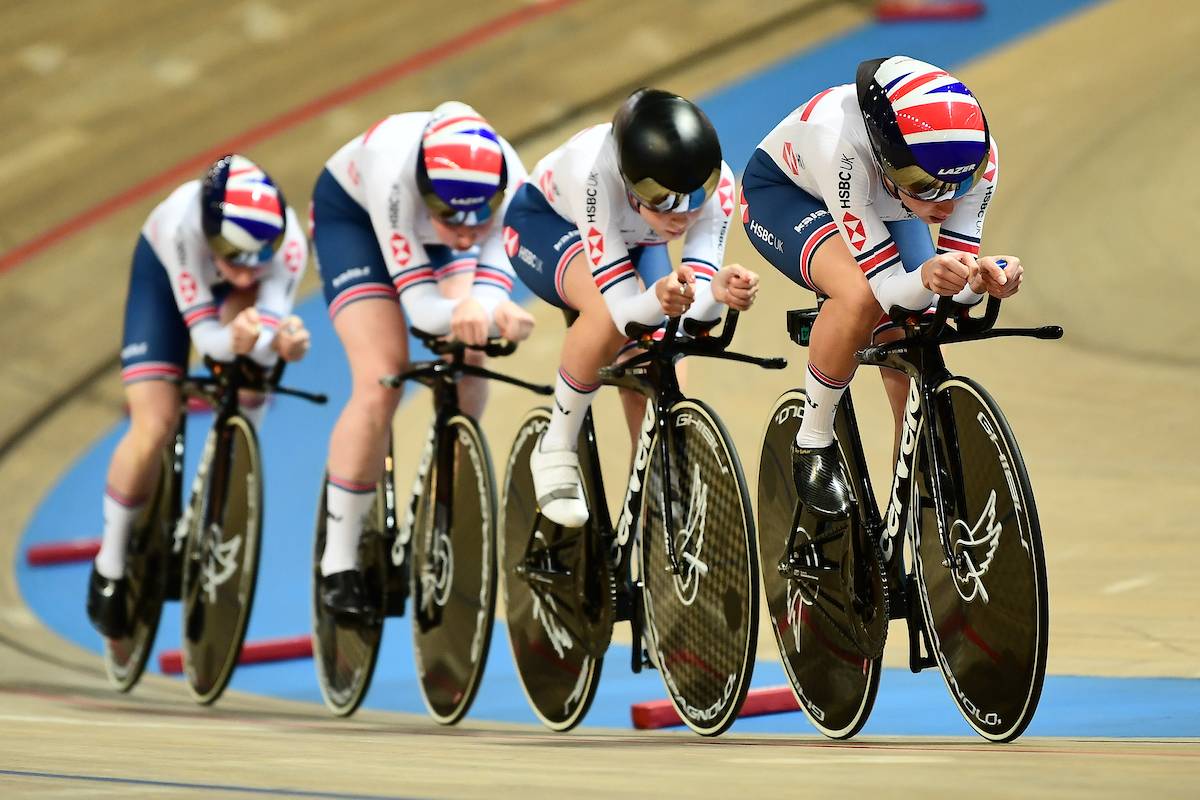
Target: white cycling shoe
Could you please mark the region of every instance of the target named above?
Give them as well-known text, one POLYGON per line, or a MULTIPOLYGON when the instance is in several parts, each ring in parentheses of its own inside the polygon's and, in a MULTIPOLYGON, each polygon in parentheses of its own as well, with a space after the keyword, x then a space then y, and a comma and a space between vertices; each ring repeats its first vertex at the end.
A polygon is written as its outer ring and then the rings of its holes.
POLYGON ((580 527, 588 520, 589 514, 583 490, 578 453, 572 450, 541 450, 542 440, 540 436, 530 456, 530 465, 537 501, 544 516, 553 522, 568 528, 580 527))

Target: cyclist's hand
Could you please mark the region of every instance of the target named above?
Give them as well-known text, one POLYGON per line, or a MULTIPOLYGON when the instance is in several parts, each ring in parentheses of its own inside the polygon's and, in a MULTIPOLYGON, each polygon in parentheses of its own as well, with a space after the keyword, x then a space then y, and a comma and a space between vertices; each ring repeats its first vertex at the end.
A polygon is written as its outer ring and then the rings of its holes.
POLYGON ((493 320, 500 333, 501 337, 513 342, 518 342, 528 338, 534 326, 534 319, 531 314, 519 305, 509 300, 505 300, 498 305, 494 311, 493 320))
POLYGON ((988 256, 979 258, 979 273, 978 288, 974 275, 972 279, 972 288, 978 293, 985 293, 1001 299, 1012 296, 1019 290, 1023 275, 1023 268, 1019 258, 1015 256, 988 256))
POLYGON ((974 256, 959 252, 952 252, 937 255, 923 263, 921 269, 922 285, 939 296, 954 296, 966 286, 973 270, 978 270, 974 256))
POLYGON ((261 331, 261 324, 259 315, 255 307, 248 307, 239 312, 231 324, 232 342, 233 353, 240 355, 246 355, 253 349, 261 331))
POLYGON ((755 300, 758 291, 759 275, 737 264, 723 266, 714 276, 711 289, 714 299, 732 309, 740 311, 748 310, 755 300))
POLYGON ((486 345, 489 323, 487 312, 479 302, 473 298, 468 297, 459 302, 454 309, 451 320, 451 331, 454 338, 469 345, 486 345))
POLYGON ((655 284, 655 294, 665 314, 670 317, 681 316, 691 305, 695 296, 695 280, 693 271, 689 267, 679 266, 676 270, 660 279, 655 284))
POLYGON ((293 362, 302 359, 308 351, 311 343, 311 338, 310 334, 299 317, 291 315, 283 321, 273 343, 273 348, 285 362, 293 362))

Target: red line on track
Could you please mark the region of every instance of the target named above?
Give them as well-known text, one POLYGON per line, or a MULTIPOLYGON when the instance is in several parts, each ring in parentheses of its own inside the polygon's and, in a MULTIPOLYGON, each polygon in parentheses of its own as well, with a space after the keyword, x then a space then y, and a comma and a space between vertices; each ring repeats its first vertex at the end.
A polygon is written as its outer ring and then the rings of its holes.
POLYGON ((6 272, 45 250, 88 228, 129 205, 184 178, 193 176, 205 165, 223 153, 242 150, 310 120, 329 110, 357 99, 398 79, 412 74, 535 20, 573 5, 579 0, 547 0, 537 4, 524 6, 507 14, 487 21, 461 34, 377 71, 287 112, 192 156, 96 205, 0 255, 0 273, 6 272))
MULTIPOLYGON (((244 643, 237 662, 240 665, 310 658, 313 653, 311 635, 284 637, 244 643)), ((183 674, 183 658, 181 650, 168 650, 162 652, 159 657, 160 670, 166 674, 183 674)))

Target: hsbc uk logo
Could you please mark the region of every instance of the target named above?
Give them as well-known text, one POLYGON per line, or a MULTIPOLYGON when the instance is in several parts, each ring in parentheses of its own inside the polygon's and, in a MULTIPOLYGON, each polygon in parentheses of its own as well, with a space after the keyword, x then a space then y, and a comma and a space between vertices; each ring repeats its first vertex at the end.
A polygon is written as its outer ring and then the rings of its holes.
POLYGON ((782 152, 782 159, 789 169, 794 175, 799 175, 799 159, 795 153, 793 143, 785 141, 782 152))
POLYGON ((406 238, 402 235, 398 233, 393 233, 391 237, 390 242, 393 259, 398 266, 403 267, 407 266, 411 259, 411 248, 406 238))
POLYGON ((506 253, 511 260, 516 254, 519 247, 519 234, 511 227, 505 226, 502 233, 504 248, 506 253))
POLYGON ((586 237, 590 260, 594 266, 598 266, 603 259, 604 249, 604 242, 603 235, 595 227, 591 227, 588 231, 586 237))
POLYGON ((723 177, 720 182, 717 189, 717 195, 722 211, 726 217, 730 217, 732 213, 734 205, 733 196, 733 183, 729 178, 723 177))
POLYGON ((769 247, 773 248, 779 252, 784 252, 784 244, 783 240, 767 229, 756 220, 750 220, 749 227, 752 233, 766 243, 769 247))
POLYGON ((848 236, 849 242, 857 251, 861 251, 866 242, 865 226, 861 220, 847 211, 843 217, 843 224, 848 236))

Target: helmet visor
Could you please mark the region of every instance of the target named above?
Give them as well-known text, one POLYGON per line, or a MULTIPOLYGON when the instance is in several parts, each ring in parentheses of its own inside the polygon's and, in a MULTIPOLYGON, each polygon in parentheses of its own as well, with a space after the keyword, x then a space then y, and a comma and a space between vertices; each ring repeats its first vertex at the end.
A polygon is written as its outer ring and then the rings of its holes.
POLYGON ((434 192, 430 191, 422 193, 423 199, 432 214, 445 224, 452 225, 468 225, 472 226, 484 224, 496 214, 503 203, 505 195, 504 191, 496 191, 485 204, 469 211, 462 210, 451 206, 434 192))
POLYGON ((639 204, 659 213, 678 213, 697 210, 713 195, 720 178, 721 167, 717 166, 703 185, 690 192, 676 192, 664 187, 652 178, 647 177, 635 183, 626 182, 628 190, 632 198, 639 204))
POLYGON ((237 267, 260 267, 271 261, 282 242, 284 235, 282 230, 272 241, 266 243, 259 249, 255 251, 247 251, 238 247, 219 235, 207 237, 209 246, 215 256, 237 267))
POLYGON ((986 169, 988 162, 986 157, 968 177, 960 182, 947 181, 935 178, 918 167, 908 167, 897 170, 888 170, 887 174, 900 192, 914 199, 930 202, 939 202, 957 199, 965 195, 978 183, 986 169))

